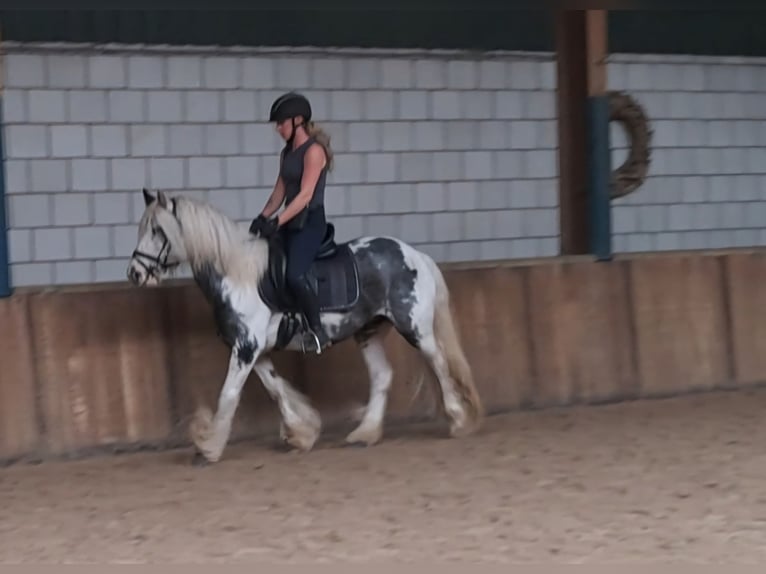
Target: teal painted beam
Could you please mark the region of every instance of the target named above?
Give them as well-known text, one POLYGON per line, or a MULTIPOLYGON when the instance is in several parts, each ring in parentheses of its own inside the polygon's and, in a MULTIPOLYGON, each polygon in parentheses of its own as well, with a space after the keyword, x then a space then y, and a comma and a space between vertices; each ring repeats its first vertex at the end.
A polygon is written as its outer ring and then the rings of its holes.
POLYGON ((590 96, 587 101, 588 163, 588 178, 589 250, 598 261, 607 261, 612 259, 612 234, 610 184, 611 168, 609 112, 609 100, 607 95, 590 96))
POLYGON ((8 243, 8 226, 6 214, 6 202, 5 193, 6 189, 5 156, 3 136, 4 125, 2 115, 3 103, 0 97, 0 298, 5 298, 11 295, 10 269, 8 243))
POLYGON ((5 155, 3 134, 4 128, 4 123, 2 115, 3 102, 0 96, 0 298, 5 298, 11 296, 10 265, 9 260, 8 237, 8 225, 6 213, 6 182, 5 155))

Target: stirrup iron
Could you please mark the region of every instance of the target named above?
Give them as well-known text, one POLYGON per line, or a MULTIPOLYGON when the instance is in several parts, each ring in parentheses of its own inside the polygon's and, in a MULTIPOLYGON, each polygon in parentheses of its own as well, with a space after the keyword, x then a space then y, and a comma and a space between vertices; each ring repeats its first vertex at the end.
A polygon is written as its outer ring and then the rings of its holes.
POLYGON ((321 344, 317 335, 310 329, 305 329, 301 337, 301 349, 304 354, 307 352, 305 344, 305 339, 307 335, 312 336, 314 341, 315 347, 315 353, 319 355, 322 351, 321 344))

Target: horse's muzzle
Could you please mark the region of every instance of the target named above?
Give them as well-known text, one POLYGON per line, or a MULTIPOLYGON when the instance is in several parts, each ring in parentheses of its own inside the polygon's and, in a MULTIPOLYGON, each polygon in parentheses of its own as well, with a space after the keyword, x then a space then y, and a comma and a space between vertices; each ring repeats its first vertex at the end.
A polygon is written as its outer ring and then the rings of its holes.
POLYGON ((136 286, 140 286, 144 283, 145 279, 144 272, 135 265, 133 261, 131 261, 128 266, 127 271, 127 278, 132 284, 136 286))

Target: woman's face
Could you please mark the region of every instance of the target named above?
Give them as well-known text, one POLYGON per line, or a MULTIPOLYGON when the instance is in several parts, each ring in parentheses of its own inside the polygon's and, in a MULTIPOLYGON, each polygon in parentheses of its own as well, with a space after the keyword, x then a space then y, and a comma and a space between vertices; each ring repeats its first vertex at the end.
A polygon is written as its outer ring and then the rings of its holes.
MULTIPOLYGON (((292 123, 294 118, 289 118, 276 123, 276 130, 282 138, 286 141, 289 139, 292 134, 293 127, 292 123)), ((296 117, 295 120, 296 126, 302 123, 302 117, 296 117)))

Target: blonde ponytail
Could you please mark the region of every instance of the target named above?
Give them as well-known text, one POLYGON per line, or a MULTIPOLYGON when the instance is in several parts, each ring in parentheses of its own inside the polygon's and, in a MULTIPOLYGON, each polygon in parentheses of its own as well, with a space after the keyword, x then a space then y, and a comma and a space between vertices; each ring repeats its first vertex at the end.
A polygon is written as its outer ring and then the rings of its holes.
POLYGON ((327 160, 327 170, 332 171, 334 163, 334 154, 331 147, 330 136, 319 126, 312 121, 308 121, 306 127, 306 131, 309 136, 316 138, 316 140, 323 148, 325 152, 327 160))

